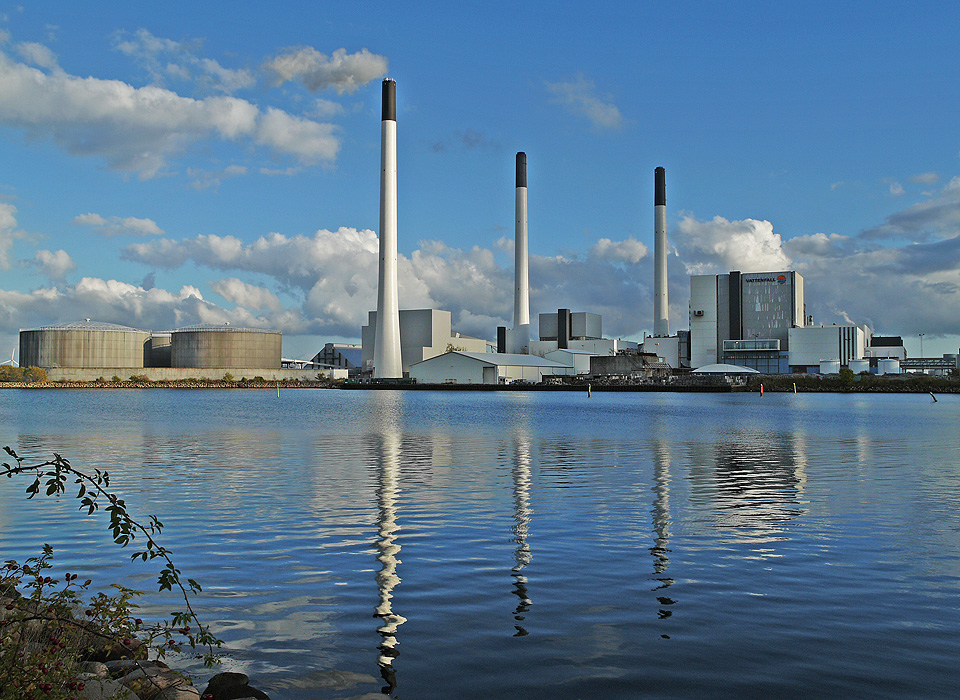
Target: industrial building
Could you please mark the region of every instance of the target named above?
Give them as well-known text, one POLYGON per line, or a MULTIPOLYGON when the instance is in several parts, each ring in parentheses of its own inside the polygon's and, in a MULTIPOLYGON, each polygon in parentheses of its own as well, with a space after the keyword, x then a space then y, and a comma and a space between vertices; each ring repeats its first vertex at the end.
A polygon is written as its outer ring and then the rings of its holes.
POLYGON ((540 383, 545 376, 571 375, 575 373, 575 368, 532 355, 499 353, 483 353, 452 351, 410 365, 409 377, 422 384, 506 384, 518 382, 540 383))
POLYGON ((323 349, 312 358, 311 363, 315 366, 348 370, 350 376, 359 373, 362 366, 362 345, 358 344, 334 343, 326 343, 323 349))
MULTIPOLYGON (((539 340, 530 340, 529 353, 543 357, 549 353, 562 349, 586 352, 596 355, 614 355, 623 350, 637 350, 639 346, 636 342, 602 337, 602 315, 585 312, 572 312, 568 309, 559 309, 554 313, 543 313, 538 316, 539 332, 539 340)), ((504 340, 502 334, 498 334, 498 349, 502 349, 504 340)))
POLYGON ((806 326, 803 279, 796 271, 745 273, 733 271, 727 274, 691 276, 690 315, 690 347, 692 368, 721 363, 750 367, 764 373, 784 373, 789 371, 789 329, 806 326))
POLYGON ((866 355, 872 336, 872 330, 865 325, 846 324, 842 325, 800 327, 788 329, 789 349, 789 367, 792 372, 821 372, 823 362, 838 362, 838 367, 849 367, 851 363, 863 359, 866 355))
MULTIPOLYGON (((449 311, 433 309, 415 309, 398 311, 400 334, 400 361, 402 374, 406 376, 413 364, 447 352, 454 349, 469 352, 486 352, 489 348, 487 341, 463 335, 452 331, 452 317, 449 311)), ((375 369, 375 349, 377 342, 377 312, 371 310, 368 314, 368 324, 361 328, 362 344, 361 360, 364 371, 375 369)))
POLYGON ((550 360, 566 366, 572 367, 577 375, 591 374, 591 359, 597 355, 589 351, 565 348, 555 350, 544 355, 544 359, 550 360))

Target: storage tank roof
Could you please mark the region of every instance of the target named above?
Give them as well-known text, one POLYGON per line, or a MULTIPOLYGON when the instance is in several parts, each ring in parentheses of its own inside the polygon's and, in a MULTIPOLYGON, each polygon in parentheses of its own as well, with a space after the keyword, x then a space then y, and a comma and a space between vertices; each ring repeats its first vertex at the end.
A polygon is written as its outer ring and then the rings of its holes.
POLYGON ((49 331, 76 330, 99 331, 132 332, 145 333, 150 333, 150 331, 134 328, 112 323, 85 320, 81 321, 21 330, 30 331, 49 331))
POLYGON ((278 330, 239 327, 225 325, 203 324, 199 324, 175 329, 171 333, 188 332, 197 332, 199 331, 208 332, 256 333, 279 334, 278 330))

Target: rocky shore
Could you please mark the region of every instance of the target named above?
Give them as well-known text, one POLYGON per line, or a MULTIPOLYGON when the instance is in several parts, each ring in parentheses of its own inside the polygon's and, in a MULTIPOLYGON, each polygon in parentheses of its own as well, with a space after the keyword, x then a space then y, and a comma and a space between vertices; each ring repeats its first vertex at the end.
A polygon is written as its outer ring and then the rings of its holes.
POLYGON ((256 381, 197 380, 156 381, 86 381, 0 382, 0 389, 142 389, 247 389, 276 390, 278 384, 281 389, 316 388, 338 388, 339 382, 327 380, 304 380, 256 381))

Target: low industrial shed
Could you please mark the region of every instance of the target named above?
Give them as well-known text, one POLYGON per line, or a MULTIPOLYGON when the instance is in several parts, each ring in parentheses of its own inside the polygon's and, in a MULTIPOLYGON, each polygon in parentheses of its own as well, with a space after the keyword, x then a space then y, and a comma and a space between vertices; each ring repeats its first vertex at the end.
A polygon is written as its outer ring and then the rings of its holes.
POLYGON ((410 377, 422 384, 486 384, 509 383, 519 380, 538 383, 546 376, 575 374, 574 368, 536 356, 518 354, 496 353, 478 353, 453 351, 410 365, 410 377))
POLYGON ((559 349, 544 354, 545 359, 554 361, 564 365, 572 366, 577 374, 589 374, 591 367, 591 358, 596 354, 591 352, 582 350, 559 349))

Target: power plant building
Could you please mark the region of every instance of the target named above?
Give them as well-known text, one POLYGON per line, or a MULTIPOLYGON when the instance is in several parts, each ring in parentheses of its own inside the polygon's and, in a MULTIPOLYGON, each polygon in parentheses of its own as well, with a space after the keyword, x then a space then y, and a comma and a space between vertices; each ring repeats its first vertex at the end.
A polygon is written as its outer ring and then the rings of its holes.
POLYGON ((819 372, 824 361, 837 361, 838 367, 848 367, 865 357, 871 341, 872 333, 871 329, 864 325, 845 324, 847 325, 815 326, 792 328, 788 330, 789 346, 789 364, 792 372, 819 372))
MULTIPOLYGON (((433 309, 415 309, 398 311, 401 344, 400 349, 400 361, 402 374, 407 374, 413 364, 444 353, 451 350, 482 353, 487 351, 489 345, 485 340, 463 335, 452 331, 452 317, 449 311, 433 309)), ((364 370, 373 370, 375 366, 374 352, 377 342, 377 311, 370 311, 368 315, 368 324, 361 328, 362 346, 361 361, 364 370)))
POLYGON ((734 271, 727 274, 691 276, 690 313, 690 340, 691 368, 723 363, 749 367, 764 373, 784 373, 789 371, 789 329, 805 326, 803 277, 794 271, 744 273, 734 271))
POLYGON ((570 375, 575 374, 575 368, 533 355, 505 353, 482 353, 451 351, 411 365, 409 373, 410 378, 421 384, 485 384, 492 385, 519 382, 539 383, 547 376, 570 375))
MULTIPOLYGON (((544 357, 557 350, 571 350, 591 353, 595 355, 613 355, 622 350, 635 350, 639 347, 637 342, 602 337, 602 315, 586 312, 572 312, 568 309, 558 309, 558 312, 538 314, 539 340, 530 341, 530 354, 544 357)), ((503 339, 498 336, 498 348, 502 348, 503 339)))

